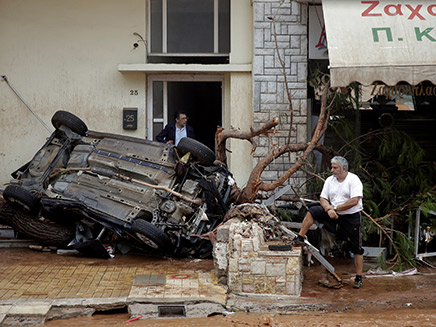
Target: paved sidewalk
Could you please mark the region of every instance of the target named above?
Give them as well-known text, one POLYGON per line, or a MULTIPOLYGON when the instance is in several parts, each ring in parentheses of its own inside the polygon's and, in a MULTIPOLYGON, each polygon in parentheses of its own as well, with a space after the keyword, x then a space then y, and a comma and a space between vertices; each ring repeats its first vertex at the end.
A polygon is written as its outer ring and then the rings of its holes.
POLYGON ((58 255, 54 252, 37 252, 27 249, 0 249, 2 264, 0 268, 0 300, 29 299, 97 298, 126 297, 176 298, 187 297, 207 298, 222 302, 225 294, 225 289, 217 284, 217 280, 211 260, 171 259, 140 255, 120 255, 113 259, 95 259, 69 255, 58 255))
POLYGON ((0 248, 0 326, 33 326, 49 320, 92 315, 98 311, 106 311, 114 309, 126 309, 132 317, 193 317, 206 316, 212 313, 223 313, 227 310, 240 310, 250 312, 264 312, 287 313, 302 311, 344 311, 353 308, 370 308, 386 310, 390 308, 400 308, 412 306, 418 308, 436 308, 436 270, 424 267, 419 268, 421 273, 406 277, 364 278, 364 288, 358 290, 352 289, 351 282, 354 268, 351 260, 342 258, 331 262, 347 285, 340 289, 329 289, 318 285, 318 280, 322 277, 324 270, 322 266, 305 267, 302 296, 298 298, 261 296, 255 297, 238 296, 226 293, 226 288, 217 282, 212 260, 173 259, 137 254, 116 255, 114 259, 97 259, 66 255, 59 255, 54 252, 39 252, 24 248, 0 248))
POLYGON ((128 307, 130 312, 134 316, 140 315, 159 316, 162 305, 177 305, 182 308, 181 316, 192 316, 207 315, 209 311, 223 310, 226 302, 226 289, 217 283, 212 260, 172 259, 137 254, 117 255, 113 260, 86 258, 75 255, 59 255, 54 252, 38 252, 25 248, 6 249, 2 248, 0 252, 2 263, 0 267, 0 321, 5 325, 13 325, 25 316, 29 325, 42 322, 46 319, 54 319, 91 314, 96 311, 103 311, 117 308, 128 307), (198 309, 198 303, 207 303, 202 308, 198 309))

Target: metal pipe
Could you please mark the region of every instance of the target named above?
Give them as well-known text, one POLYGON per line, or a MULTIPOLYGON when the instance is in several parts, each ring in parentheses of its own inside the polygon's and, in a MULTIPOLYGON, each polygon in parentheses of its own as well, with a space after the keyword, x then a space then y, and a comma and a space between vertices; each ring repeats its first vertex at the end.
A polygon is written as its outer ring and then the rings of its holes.
POLYGON ((51 135, 52 131, 44 122, 31 108, 22 97, 9 81, 6 75, 0 75, 2 80, 7 83, 7 84, 11 89, 23 103, 28 109, 40 122, 47 130, 51 135))

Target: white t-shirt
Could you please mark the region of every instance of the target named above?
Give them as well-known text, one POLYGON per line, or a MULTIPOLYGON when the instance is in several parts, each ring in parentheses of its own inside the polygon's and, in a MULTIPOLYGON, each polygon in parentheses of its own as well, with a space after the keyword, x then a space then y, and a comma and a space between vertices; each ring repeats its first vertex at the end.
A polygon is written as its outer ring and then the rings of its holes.
POLYGON ((354 197, 360 197, 358 204, 346 210, 338 212, 340 214, 350 214, 358 212, 363 209, 362 199, 363 195, 363 186, 358 176, 350 172, 348 172, 346 177, 344 181, 340 182, 333 175, 327 178, 325 182, 320 196, 328 200, 334 206, 338 206, 345 203, 350 199, 354 197))

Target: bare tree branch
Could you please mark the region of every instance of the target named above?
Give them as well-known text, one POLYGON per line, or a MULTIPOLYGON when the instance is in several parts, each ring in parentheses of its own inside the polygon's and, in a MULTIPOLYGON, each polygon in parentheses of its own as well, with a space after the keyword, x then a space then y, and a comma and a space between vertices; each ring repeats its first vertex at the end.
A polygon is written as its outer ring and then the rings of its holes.
POLYGON ((308 156, 318 145, 319 140, 327 127, 328 113, 331 108, 332 102, 328 107, 327 102, 327 96, 329 89, 329 82, 324 90, 321 99, 321 110, 319 119, 312 138, 310 142, 306 144, 299 144, 295 145, 287 144, 275 149, 262 159, 258 163, 252 171, 248 180, 247 186, 243 190, 240 197, 240 202, 253 202, 258 191, 271 191, 281 185, 291 176, 301 168, 306 161, 308 156), (262 173, 269 164, 284 153, 293 152, 299 152, 304 151, 302 155, 298 159, 289 169, 274 182, 270 183, 261 182, 260 179, 262 173))
POLYGON ((233 128, 227 129, 220 127, 218 129, 215 136, 215 151, 217 159, 222 163, 227 165, 226 146, 225 148, 226 140, 229 138, 241 139, 246 140, 253 144, 253 148, 252 152, 254 152, 256 148, 253 138, 262 134, 265 135, 274 134, 278 132, 274 129, 279 124, 278 118, 274 118, 266 123, 256 128, 252 128, 248 131, 238 130, 233 128))

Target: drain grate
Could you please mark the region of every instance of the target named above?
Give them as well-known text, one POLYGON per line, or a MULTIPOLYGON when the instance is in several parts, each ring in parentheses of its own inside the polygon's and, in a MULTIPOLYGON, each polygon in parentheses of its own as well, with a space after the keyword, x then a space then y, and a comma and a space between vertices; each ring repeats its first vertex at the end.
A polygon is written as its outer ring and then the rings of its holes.
POLYGON ((186 317, 186 311, 185 306, 158 306, 158 317, 186 317))

